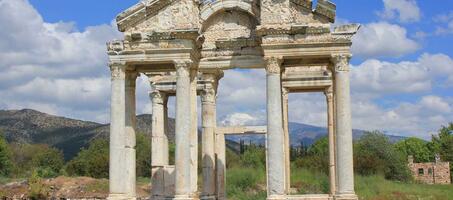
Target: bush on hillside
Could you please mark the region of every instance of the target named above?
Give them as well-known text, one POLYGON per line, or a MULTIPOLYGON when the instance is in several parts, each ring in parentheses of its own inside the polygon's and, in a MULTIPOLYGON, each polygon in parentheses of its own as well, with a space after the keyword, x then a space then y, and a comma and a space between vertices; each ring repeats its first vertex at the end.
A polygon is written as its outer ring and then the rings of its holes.
POLYGON ((10 176, 13 168, 13 164, 11 159, 12 153, 10 148, 5 138, 0 134, 0 176, 10 176))
POLYGON ((84 149, 77 154, 77 156, 67 163, 66 167, 66 171, 69 175, 74 176, 87 176, 97 178, 108 178, 109 166, 109 145, 108 140, 102 139, 98 139, 91 142, 89 147, 86 149, 84 149))
POLYGON ((362 175, 367 175, 382 174, 388 179, 396 180, 401 181, 407 181, 411 179, 411 175, 407 165, 407 159, 398 151, 394 148, 392 144, 387 137, 383 134, 377 131, 373 132, 367 132, 355 143, 354 148, 355 164, 354 162, 355 172, 356 172, 362 175))
POLYGON ((12 153, 12 159, 15 167, 13 171, 16 176, 23 177, 31 176, 31 172, 36 171, 39 176, 44 177, 53 177, 59 175, 60 171, 64 165, 63 153, 58 149, 41 144, 24 144, 14 143, 10 145, 12 153))

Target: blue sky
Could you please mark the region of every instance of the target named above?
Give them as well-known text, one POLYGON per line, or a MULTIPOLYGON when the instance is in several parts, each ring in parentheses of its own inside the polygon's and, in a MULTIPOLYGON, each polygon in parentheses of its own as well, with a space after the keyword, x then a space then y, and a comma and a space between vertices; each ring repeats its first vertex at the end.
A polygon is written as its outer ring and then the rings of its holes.
MULTIPOLYGON (((453 121, 453 1, 441 0, 333 0, 337 7, 337 24, 350 23, 360 23, 363 27, 354 39, 351 77, 353 124, 355 128, 372 130, 376 129, 400 135, 427 138, 441 126, 453 121)), ((12 109, 31 108, 58 115, 102 122, 109 122, 109 74, 105 52, 105 42, 122 36, 113 25, 115 16, 123 10, 135 4, 138 0, 86 0, 68 1, 46 0, 0 0, 0 50, 0 109, 12 109)), ((233 70, 225 73, 225 77, 221 82, 219 97, 218 118, 220 124, 255 124, 264 122, 265 105, 264 72, 255 70, 233 70)), ((326 119, 324 97, 320 94, 295 94, 290 96, 290 120, 292 121, 324 126, 326 119)), ((150 113, 150 103, 147 93, 149 87, 145 78, 141 77, 138 82, 138 113, 150 113)))

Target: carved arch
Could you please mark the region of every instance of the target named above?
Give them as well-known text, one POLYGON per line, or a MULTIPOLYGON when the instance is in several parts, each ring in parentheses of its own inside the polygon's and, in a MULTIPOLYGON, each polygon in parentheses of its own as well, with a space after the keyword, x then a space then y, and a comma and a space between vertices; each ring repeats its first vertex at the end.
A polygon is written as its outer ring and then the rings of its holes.
POLYGON ((216 1, 203 5, 200 12, 200 17, 202 21, 207 21, 210 17, 215 15, 219 12, 221 12, 227 10, 236 10, 245 12, 252 16, 257 20, 258 20, 259 11, 258 10, 254 5, 253 7, 254 1, 252 0, 253 1, 235 0, 216 0, 216 1))

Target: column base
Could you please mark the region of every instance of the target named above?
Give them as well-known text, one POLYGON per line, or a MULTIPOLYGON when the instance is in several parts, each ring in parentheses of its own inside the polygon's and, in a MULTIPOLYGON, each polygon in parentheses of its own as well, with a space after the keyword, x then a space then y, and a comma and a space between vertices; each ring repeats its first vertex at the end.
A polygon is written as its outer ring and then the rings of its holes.
POLYGON ((199 199, 202 200, 216 200, 216 196, 214 195, 211 196, 207 195, 205 196, 203 196, 199 199))
POLYGON ((286 195, 271 195, 269 196, 268 196, 266 200, 286 200, 286 198, 287 200, 286 195))
POLYGON ((109 197, 108 195, 107 200, 135 200, 137 199, 136 196, 131 196, 124 194, 109 194, 109 197))
POLYGON ((338 195, 334 195, 334 200, 358 200, 358 196, 354 194, 336 194, 338 195))
POLYGON ((189 195, 176 195, 171 199, 174 200, 201 200, 197 197, 194 197, 189 195))

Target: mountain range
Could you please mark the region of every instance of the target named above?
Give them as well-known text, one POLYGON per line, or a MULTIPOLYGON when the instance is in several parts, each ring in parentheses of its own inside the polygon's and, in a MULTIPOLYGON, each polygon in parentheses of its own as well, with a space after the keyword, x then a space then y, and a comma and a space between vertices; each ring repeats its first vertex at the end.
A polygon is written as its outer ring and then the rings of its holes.
MULTIPOLYGON (((109 124, 103 124, 94 122, 72 119, 64 117, 56 116, 29 109, 21 110, 0 110, 0 134, 4 135, 8 142, 32 143, 33 144, 47 144, 63 151, 66 160, 68 160, 75 156, 81 149, 88 146, 91 140, 98 138, 108 138, 109 132, 109 124)), ((305 124, 291 122, 289 125, 291 145, 310 145, 320 138, 327 135, 327 129, 323 127, 319 127, 305 124)), ((265 140, 264 136, 259 136, 253 135, 251 136, 243 136, 227 137, 228 146, 235 146, 241 140, 258 144, 264 144, 265 140)), ((151 134, 151 114, 137 115, 137 133, 151 134)), ((169 132, 170 140, 174 140, 175 122, 171 117, 169 120, 169 132)), ((360 138, 364 134, 364 130, 353 130, 353 135, 354 139, 360 138)), ((394 136, 387 136, 394 142, 405 138, 404 137, 394 136)))

